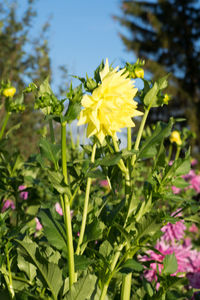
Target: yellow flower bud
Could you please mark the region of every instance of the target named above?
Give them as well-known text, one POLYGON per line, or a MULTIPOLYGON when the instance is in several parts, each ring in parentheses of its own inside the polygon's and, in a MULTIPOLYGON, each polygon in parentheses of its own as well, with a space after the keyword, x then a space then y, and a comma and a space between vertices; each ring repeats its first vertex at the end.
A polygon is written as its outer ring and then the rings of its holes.
POLYGON ((171 99, 169 95, 167 94, 164 95, 163 103, 167 105, 170 99, 171 99))
POLYGON ((140 67, 136 67, 134 71, 135 71, 135 76, 138 78, 144 78, 144 70, 140 67))
POLYGON ((180 146, 182 143, 181 136, 180 138, 180 133, 178 131, 174 131, 171 133, 170 140, 171 143, 175 142, 176 144, 180 146))
POLYGON ((9 88, 5 88, 3 91, 3 95, 6 97, 13 97, 16 92, 16 88, 15 87, 11 87, 9 88))

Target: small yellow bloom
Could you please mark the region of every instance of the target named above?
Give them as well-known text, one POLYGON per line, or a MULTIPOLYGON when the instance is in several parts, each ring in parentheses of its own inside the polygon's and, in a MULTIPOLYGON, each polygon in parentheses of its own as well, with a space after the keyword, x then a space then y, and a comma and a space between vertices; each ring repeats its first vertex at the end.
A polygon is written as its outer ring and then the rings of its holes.
POLYGON ((168 94, 165 94, 164 96, 163 103, 167 105, 169 101, 171 98, 168 94))
POLYGON ((171 143, 175 142, 177 145, 181 145, 182 143, 181 136, 180 138, 180 133, 178 131, 174 131, 171 133, 170 140, 171 143))
POLYGON ((3 91, 3 95, 6 97, 13 97, 16 92, 16 88, 15 87, 11 87, 9 88, 5 88, 3 91))
POLYGON ((109 69, 108 59, 106 62, 104 68, 100 73, 101 80, 101 84, 93 91, 91 95, 85 94, 82 99, 81 103, 84 108, 80 113, 78 125, 88 124, 87 131, 87 136, 90 137, 94 135, 98 138, 101 144, 103 143, 105 136, 109 135, 115 139, 117 139, 116 132, 121 132, 120 128, 130 127, 134 127, 135 125, 131 118, 142 115, 143 113, 137 110, 137 102, 132 99, 136 94, 138 88, 134 88, 133 81, 128 78, 128 73, 124 73, 125 69, 118 71, 118 67, 111 71, 109 69))
POLYGON ((138 78, 144 78, 144 70, 140 67, 136 67, 134 71, 135 71, 135 76, 138 78))

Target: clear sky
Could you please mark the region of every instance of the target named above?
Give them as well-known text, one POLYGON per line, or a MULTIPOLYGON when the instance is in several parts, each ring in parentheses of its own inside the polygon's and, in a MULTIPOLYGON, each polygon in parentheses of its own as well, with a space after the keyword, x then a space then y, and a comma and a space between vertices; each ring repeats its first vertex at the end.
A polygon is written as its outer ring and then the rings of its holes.
MULTIPOLYGON (((135 58, 133 54, 126 51, 125 47, 118 34, 120 32, 124 32, 125 29, 112 19, 112 15, 121 15, 120 0, 36 0, 36 9, 38 14, 37 21, 33 26, 33 32, 37 34, 47 19, 50 23, 49 40, 54 82, 57 84, 58 76, 58 66, 62 65, 66 65, 70 74, 84 76, 86 72, 90 75, 93 75, 93 70, 98 66, 102 59, 108 58, 110 63, 113 62, 115 66, 122 65, 123 61, 134 62, 135 58)), ((19 0, 22 9, 27 0, 19 0)))

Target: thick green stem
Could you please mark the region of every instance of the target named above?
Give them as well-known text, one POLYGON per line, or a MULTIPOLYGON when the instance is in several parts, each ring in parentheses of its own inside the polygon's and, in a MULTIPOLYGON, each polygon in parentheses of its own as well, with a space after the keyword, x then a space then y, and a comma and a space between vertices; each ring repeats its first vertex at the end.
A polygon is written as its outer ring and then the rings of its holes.
MULTIPOLYGON (((134 150, 138 150, 144 128, 147 118, 148 115, 150 110, 150 106, 148 107, 147 107, 144 113, 142 121, 140 125, 140 126, 136 140, 134 147, 134 150)), ((135 153, 132 157, 131 164, 133 166, 134 166, 136 159, 136 155, 135 153)))
POLYGON ((15 294, 12 281, 12 275, 10 265, 9 252, 8 248, 8 244, 6 244, 5 250, 6 254, 7 264, 8 272, 8 276, 9 280, 6 280, 9 292, 11 299, 15 299, 15 294))
POLYGON ((122 250, 124 246, 124 244, 121 244, 119 247, 117 252, 116 252, 111 264, 110 269, 111 274, 110 275, 108 279, 103 285, 102 290, 101 288, 101 293, 100 300, 104 300, 106 296, 108 287, 109 287, 109 284, 114 274, 114 270, 117 263, 122 250))
POLYGON ((11 114, 10 112, 6 112, 6 113, 3 123, 2 127, 0 131, 0 141, 2 139, 6 126, 8 122, 9 118, 11 114))
MULTIPOLYGON (((80 247, 83 241, 84 234, 85 230, 87 217, 88 207, 89 200, 90 188, 92 180, 89 176, 87 180, 87 181, 85 197, 83 212, 83 214, 81 228, 78 243, 76 251, 76 254, 79 255, 80 253, 80 247)), ((96 150, 96 142, 93 146, 93 148, 91 158, 91 162, 94 163, 96 150)))
POLYGON ((64 213, 65 217, 64 218, 66 221, 66 228, 68 252, 68 256, 69 274, 69 283, 70 291, 72 286, 75 281, 76 277, 75 276, 74 255, 73 241, 72 230, 71 222, 70 205, 69 200, 66 194, 64 194, 64 213))
MULTIPOLYGON (((125 277, 124 276, 122 281, 121 296, 121 300, 130 300, 131 290, 131 289, 132 273, 127 274, 125 277)), ((131 256, 128 256, 127 259, 131 258, 131 256)))
MULTIPOLYGON (((72 286, 76 279, 75 275, 74 260, 74 251, 73 244, 72 227, 71 223, 70 204, 69 199, 67 194, 64 194, 61 198, 61 203, 63 210, 64 220, 66 229, 67 243, 68 256, 69 274, 69 285, 70 291, 72 286)), ((61 126, 61 137, 62 157, 62 170, 65 184, 68 184, 67 169, 66 148, 66 123, 62 123, 61 126)))
MULTIPOLYGON (((121 158, 118 164, 119 167, 123 173, 127 174, 128 170, 125 165, 122 159, 121 158)), ((113 144, 116 152, 119 152, 119 148, 116 140, 113 138, 113 144)))
POLYGON ((127 150, 129 150, 130 151, 132 147, 131 131, 131 127, 128 127, 127 130, 127 150))
POLYGON ((178 159, 180 154, 181 148, 178 144, 177 147, 177 152, 176 150, 175 160, 177 160, 178 159))
POLYGON ((61 136, 62 152, 62 173, 63 171, 64 180, 65 184, 68 184, 67 167, 66 150, 66 122, 65 122, 61 124, 61 136))
POLYGON ((69 126, 69 130, 71 142, 71 146, 73 150, 75 150, 75 146, 73 138, 72 129, 70 125, 69 126))
POLYGON ((52 145, 53 144, 55 144, 55 137, 54 133, 53 122, 51 118, 49 121, 50 136, 52 145))

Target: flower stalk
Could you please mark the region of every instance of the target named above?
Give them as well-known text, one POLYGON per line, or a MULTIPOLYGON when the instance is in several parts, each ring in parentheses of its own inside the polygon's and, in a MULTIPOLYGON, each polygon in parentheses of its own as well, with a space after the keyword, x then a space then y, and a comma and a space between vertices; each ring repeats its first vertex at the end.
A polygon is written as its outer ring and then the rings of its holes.
MULTIPOLYGON (((67 239, 68 260, 69 270, 69 285, 70 291, 72 286, 76 279, 75 275, 74 256, 73 240, 72 229, 71 221, 70 208, 70 202, 67 194, 65 193, 62 198, 61 205, 62 205, 65 224, 67 239)), ((68 185, 67 169, 66 148, 66 122, 62 122, 64 123, 61 123, 61 136, 62 156, 62 171, 64 179, 65 184, 68 185)))
MULTIPOLYGON (((80 250, 81 250, 80 247, 83 241, 83 239, 85 231, 87 216, 89 200, 90 190, 92 179, 93 178, 88 177, 87 181, 85 197, 83 212, 83 215, 82 220, 80 233, 77 247, 76 252, 77 255, 82 254, 80 250)), ((95 143, 94 143, 92 151, 91 160, 91 161, 93 164, 95 160, 96 148, 97 144, 95 143)))
POLYGON ((11 112, 6 111, 6 114, 3 122, 2 127, 0 131, 0 141, 2 139, 6 126, 8 122, 9 118, 11 114, 11 112))

